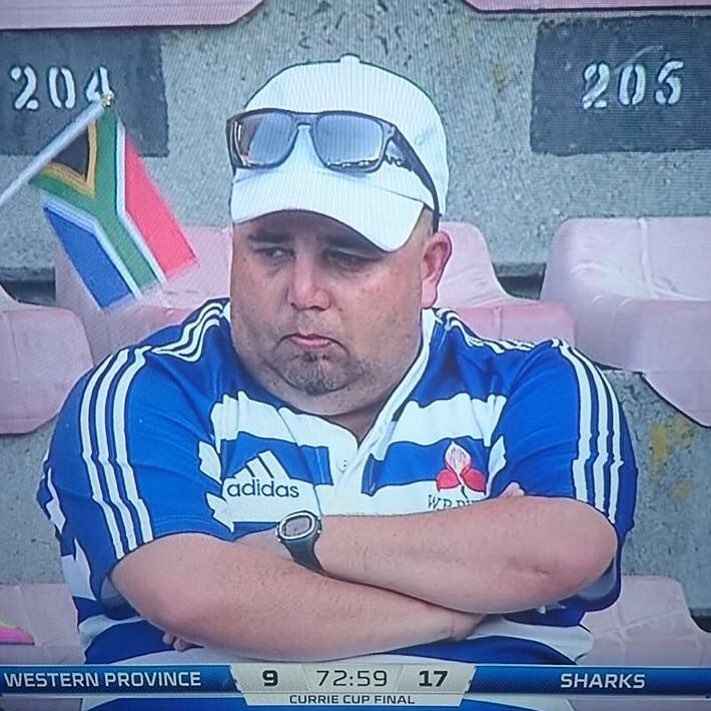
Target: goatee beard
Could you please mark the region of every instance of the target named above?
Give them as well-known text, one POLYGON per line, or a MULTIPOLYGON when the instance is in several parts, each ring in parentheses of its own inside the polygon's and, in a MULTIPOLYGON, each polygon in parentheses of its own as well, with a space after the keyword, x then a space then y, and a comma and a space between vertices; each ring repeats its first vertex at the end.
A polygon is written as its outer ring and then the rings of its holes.
POLYGON ((286 362, 278 372, 279 376, 295 389, 311 397, 317 397, 338 391, 349 385, 363 374, 363 368, 355 363, 351 363, 344 368, 340 368, 328 358, 318 354, 305 353, 286 362))

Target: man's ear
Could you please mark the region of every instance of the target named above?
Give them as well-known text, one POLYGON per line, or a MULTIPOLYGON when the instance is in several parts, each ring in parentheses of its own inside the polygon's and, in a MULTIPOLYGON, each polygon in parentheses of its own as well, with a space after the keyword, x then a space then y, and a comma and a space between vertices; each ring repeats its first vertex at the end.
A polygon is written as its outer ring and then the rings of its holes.
POLYGON ((422 308, 428 308, 433 306, 437 298, 437 287, 452 251, 451 239, 447 233, 441 230, 426 239, 423 249, 421 266, 422 288, 422 308))

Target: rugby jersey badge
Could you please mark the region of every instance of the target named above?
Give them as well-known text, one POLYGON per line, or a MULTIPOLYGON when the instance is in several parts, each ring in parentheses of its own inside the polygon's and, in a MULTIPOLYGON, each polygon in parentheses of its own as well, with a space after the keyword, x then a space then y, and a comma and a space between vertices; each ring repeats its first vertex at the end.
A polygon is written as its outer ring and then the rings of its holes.
POLYGON ((445 461, 446 467, 440 471, 436 478, 437 491, 459 488, 461 494, 465 499, 469 499, 468 492, 486 493, 486 480, 482 472, 473 467, 471 456, 466 450, 453 441, 445 451, 445 461))

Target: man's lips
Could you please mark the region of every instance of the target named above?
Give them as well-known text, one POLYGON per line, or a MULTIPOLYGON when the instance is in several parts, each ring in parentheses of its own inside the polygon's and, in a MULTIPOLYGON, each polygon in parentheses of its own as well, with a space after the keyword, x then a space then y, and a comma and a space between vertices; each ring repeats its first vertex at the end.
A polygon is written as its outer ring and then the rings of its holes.
POLYGON ((295 333, 287 335, 286 340, 304 349, 314 350, 326 348, 334 344, 334 340, 317 333, 295 333))

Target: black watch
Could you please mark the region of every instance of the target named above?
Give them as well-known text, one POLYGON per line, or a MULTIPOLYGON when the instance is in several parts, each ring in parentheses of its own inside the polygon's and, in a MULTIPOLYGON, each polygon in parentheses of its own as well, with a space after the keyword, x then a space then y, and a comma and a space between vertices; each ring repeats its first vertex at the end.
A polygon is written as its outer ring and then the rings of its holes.
POLYGON ((278 539, 287 549, 295 562, 317 572, 322 572, 322 568, 315 554, 314 548, 322 529, 321 519, 315 513, 305 510, 289 513, 279 523, 276 528, 276 535, 278 539))

